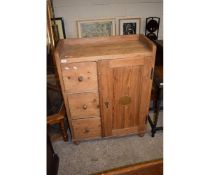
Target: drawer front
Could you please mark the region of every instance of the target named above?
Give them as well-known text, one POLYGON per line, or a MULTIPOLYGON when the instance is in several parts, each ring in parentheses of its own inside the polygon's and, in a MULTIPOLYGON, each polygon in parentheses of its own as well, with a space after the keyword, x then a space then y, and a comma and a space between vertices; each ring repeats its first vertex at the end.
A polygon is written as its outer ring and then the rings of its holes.
POLYGON ((92 116, 99 116, 100 113, 99 108, 99 100, 98 93, 82 93, 80 94, 69 94, 68 96, 68 100, 71 116, 72 119, 85 118, 92 116))
POLYGON ((61 64, 62 73, 63 77, 65 91, 72 93, 80 92, 97 90, 98 88, 97 75, 97 71, 96 62, 85 62, 81 63, 77 63, 65 64, 61 64))
POLYGON ((101 122, 99 117, 95 117, 97 118, 82 119, 74 120, 73 119, 72 124, 74 132, 74 139, 80 140, 85 139, 97 138, 101 137, 101 122))

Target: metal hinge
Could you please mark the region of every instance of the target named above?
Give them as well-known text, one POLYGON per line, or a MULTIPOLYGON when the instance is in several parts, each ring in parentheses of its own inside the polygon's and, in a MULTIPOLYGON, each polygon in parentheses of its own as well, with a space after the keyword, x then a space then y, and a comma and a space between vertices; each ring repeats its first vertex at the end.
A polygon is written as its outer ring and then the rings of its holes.
POLYGON ((150 77, 151 81, 153 78, 154 72, 154 68, 152 66, 150 77))
POLYGON ((148 114, 145 119, 145 124, 147 124, 148 116, 148 114))

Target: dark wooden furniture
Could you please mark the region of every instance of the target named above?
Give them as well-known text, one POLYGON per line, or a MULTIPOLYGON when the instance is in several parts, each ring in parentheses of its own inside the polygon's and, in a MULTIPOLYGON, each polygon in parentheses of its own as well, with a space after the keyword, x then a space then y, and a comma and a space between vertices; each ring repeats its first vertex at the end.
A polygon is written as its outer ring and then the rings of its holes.
POLYGON ((159 160, 154 160, 146 162, 144 162, 132 165, 122 167, 98 173, 92 174, 93 175, 163 175, 163 160, 161 159, 157 159, 159 160))
MULTIPOLYGON (((53 99, 56 101, 60 101, 57 105, 57 106, 55 105, 53 106, 54 110, 53 110, 50 112, 52 113, 52 111, 55 113, 51 114, 49 114, 47 116, 47 123, 48 127, 53 126, 51 125, 59 124, 60 128, 64 141, 68 141, 68 137, 67 132, 64 126, 64 121, 66 114, 66 112, 63 100, 62 101, 62 96, 60 100, 58 99, 53 99)), ((47 91, 52 90, 56 93, 59 94, 60 88, 56 85, 52 85, 48 84, 47 87, 48 88, 47 91)), ((51 100, 48 100, 48 104, 49 102, 51 100)), ((48 96, 49 99, 49 94, 47 94, 48 96)))
POLYGON ((58 171, 59 163, 59 158, 57 154, 55 153, 50 139, 48 135, 47 136, 47 175, 57 175, 58 171))
POLYGON ((64 141, 68 141, 68 136, 66 130, 64 126, 64 119, 66 114, 65 109, 65 107, 63 103, 62 104, 60 109, 56 114, 50 115, 48 115, 47 118, 47 123, 50 127, 51 126, 55 124, 59 124, 60 128, 64 141))
POLYGON ((155 43, 157 48, 156 53, 155 66, 163 66, 163 40, 158 40, 153 42, 155 43))
POLYGON ((163 41, 161 40, 162 41, 157 41, 155 42, 157 46, 156 58, 154 74, 153 80, 152 97, 153 102, 154 116, 153 121, 150 116, 148 116, 148 120, 150 124, 151 128, 152 137, 154 137, 157 130, 163 130, 163 126, 157 127, 158 118, 159 116, 159 112, 161 108, 161 102, 163 99, 163 41))
POLYGON ((154 137, 157 130, 163 130, 163 127, 157 127, 157 124, 160 110, 161 106, 160 105, 163 98, 163 78, 162 80, 163 74, 163 66, 156 66, 155 69, 153 84, 152 97, 153 103, 154 115, 154 119, 152 120, 150 116, 148 116, 148 120, 150 124, 151 128, 152 137, 154 137))
POLYGON ((81 140, 96 139, 95 138, 121 136, 131 134, 138 134, 142 137, 146 131, 146 124, 149 107, 155 59, 156 48, 155 44, 143 35, 128 35, 126 36, 118 36, 91 38, 69 39, 61 40, 57 45, 55 53, 56 64, 58 72, 70 127, 71 128, 72 140, 76 143, 81 140))

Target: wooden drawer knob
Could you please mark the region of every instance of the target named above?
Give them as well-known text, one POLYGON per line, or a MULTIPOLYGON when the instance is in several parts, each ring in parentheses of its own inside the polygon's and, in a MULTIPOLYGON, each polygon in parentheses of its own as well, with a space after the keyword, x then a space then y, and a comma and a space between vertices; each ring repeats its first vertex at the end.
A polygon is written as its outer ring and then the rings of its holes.
POLYGON ((91 131, 87 128, 86 127, 84 132, 87 133, 91 131))
POLYGON ((86 110, 87 109, 87 105, 83 105, 83 109, 86 110))
POLYGON ((83 80, 83 76, 79 76, 78 79, 79 82, 82 82, 83 80))

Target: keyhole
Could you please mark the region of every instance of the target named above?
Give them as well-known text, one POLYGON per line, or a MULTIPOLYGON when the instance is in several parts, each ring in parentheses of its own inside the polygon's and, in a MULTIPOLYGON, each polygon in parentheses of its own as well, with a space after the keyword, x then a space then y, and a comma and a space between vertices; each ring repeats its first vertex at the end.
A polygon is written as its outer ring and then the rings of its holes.
POLYGON ((109 102, 105 102, 106 107, 108 108, 109 104, 109 102))

